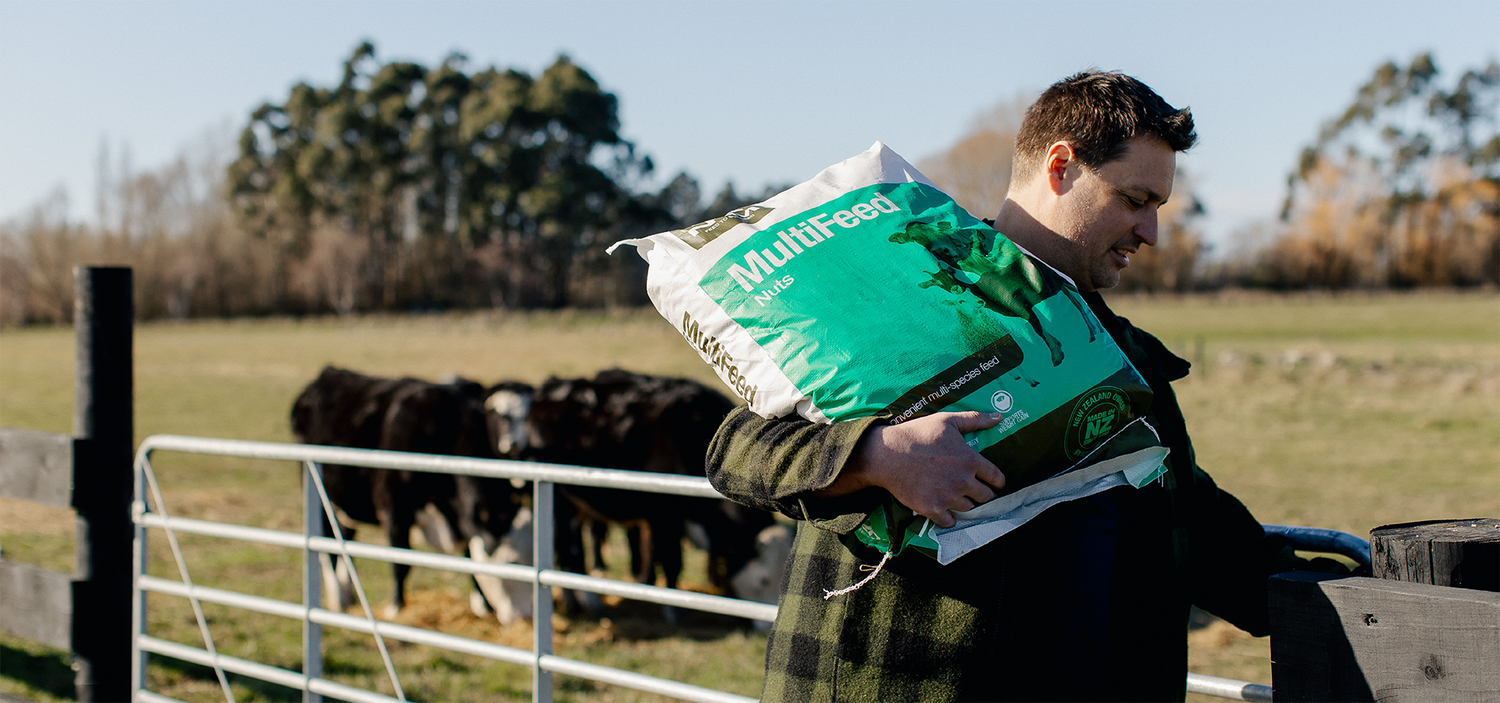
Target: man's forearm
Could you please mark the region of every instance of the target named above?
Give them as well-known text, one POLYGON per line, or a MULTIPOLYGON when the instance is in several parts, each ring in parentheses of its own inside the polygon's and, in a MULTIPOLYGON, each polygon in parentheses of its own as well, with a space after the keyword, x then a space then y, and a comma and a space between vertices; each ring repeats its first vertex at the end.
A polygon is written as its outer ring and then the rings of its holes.
POLYGON ((1002 472, 967 445, 963 435, 995 425, 996 417, 979 413, 940 413, 892 426, 870 418, 821 426, 798 418, 765 419, 738 407, 723 423, 711 444, 707 464, 708 477, 719 491, 737 502, 803 519, 831 518, 852 508, 844 499, 871 487, 881 488, 906 506, 934 520, 940 527, 954 524, 952 512, 968 510, 995 497, 995 491, 1005 485, 1002 472))
POLYGON ((875 420, 871 418, 827 425, 813 423, 801 418, 761 418, 742 406, 732 411, 716 433, 706 458, 706 473, 716 489, 731 499, 753 507, 777 511, 797 519, 813 519, 806 511, 804 501, 818 491, 830 487, 837 481, 860 438, 875 420))

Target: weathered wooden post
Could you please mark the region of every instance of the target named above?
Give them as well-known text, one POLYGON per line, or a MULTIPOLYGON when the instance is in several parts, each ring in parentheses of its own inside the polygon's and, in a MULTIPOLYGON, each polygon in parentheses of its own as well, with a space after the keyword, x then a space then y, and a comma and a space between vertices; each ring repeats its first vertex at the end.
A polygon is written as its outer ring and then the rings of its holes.
POLYGON ((1376 579, 1293 572, 1273 578, 1270 585, 1271 645, 1274 696, 1276 701, 1500 701, 1500 550, 1500 519, 1484 518, 1389 525, 1372 531, 1372 565, 1376 579))
POLYGON ((133 326, 132 277, 130 268, 75 268, 76 385, 75 390, 75 457, 73 477, 73 505, 76 511, 78 543, 75 579, 72 584, 72 637, 78 701, 125 701, 130 697, 132 523, 130 518, 133 448, 133 326))
POLYGON ((1471 520, 1431 521, 1390 525, 1377 528, 1371 532, 1371 552, 1372 566, 1375 578, 1500 592, 1500 519, 1483 518, 1471 520))

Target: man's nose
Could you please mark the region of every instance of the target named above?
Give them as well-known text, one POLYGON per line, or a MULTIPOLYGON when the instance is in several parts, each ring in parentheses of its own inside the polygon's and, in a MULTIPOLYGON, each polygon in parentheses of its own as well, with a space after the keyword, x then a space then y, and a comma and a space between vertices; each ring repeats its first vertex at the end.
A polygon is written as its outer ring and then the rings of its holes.
POLYGON ((1141 222, 1135 226, 1134 232, 1146 245, 1155 247, 1158 242, 1158 212, 1156 208, 1147 208, 1141 222))

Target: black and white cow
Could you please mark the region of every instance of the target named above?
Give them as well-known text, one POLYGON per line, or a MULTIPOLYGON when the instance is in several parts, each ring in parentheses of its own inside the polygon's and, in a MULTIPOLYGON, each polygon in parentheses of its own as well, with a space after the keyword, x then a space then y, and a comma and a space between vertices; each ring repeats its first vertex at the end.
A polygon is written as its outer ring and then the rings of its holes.
MULTIPOLYGON (((392 379, 373 377, 329 366, 297 397, 290 415, 293 436, 302 443, 476 457, 493 457, 483 405, 484 387, 468 380, 434 383, 411 378, 392 379)), ((381 525, 390 546, 409 548, 411 527, 421 525, 430 545, 450 552, 483 549, 488 557, 509 530, 520 508, 519 493, 508 481, 412 471, 377 469, 329 464, 323 467, 323 480, 331 501, 341 512, 340 520, 381 525)), ((325 560, 330 606, 341 609, 349 602, 348 566, 325 560)), ((411 567, 393 564, 394 586, 390 614, 405 606, 404 582, 411 567)), ((341 533, 352 539, 355 526, 341 523, 341 533)), ((477 612, 483 608, 483 599, 476 594, 470 602, 477 612)), ((325 534, 332 533, 325 520, 325 534)))
MULTIPOLYGON (((720 393, 692 380, 643 375, 611 368, 590 379, 550 379, 532 391, 518 385, 492 389, 485 403, 496 450, 509 458, 616 469, 701 476, 709 442, 733 403, 720 393)), ((637 582, 655 583, 658 566, 668 587, 675 587, 682 568, 682 540, 691 530, 709 554, 709 581, 723 592, 734 593, 733 577, 762 552, 756 538, 775 521, 770 514, 724 500, 601 488, 559 485, 556 492, 558 568, 581 573, 585 566, 582 529, 612 522, 626 527, 631 535, 632 571, 637 582)))

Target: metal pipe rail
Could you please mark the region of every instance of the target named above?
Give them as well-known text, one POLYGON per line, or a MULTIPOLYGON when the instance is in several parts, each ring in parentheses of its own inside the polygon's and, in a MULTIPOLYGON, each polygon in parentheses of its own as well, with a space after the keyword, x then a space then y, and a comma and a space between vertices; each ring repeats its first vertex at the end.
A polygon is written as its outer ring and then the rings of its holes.
POLYGON ((154 435, 143 440, 137 454, 139 460, 158 450, 248 458, 383 468, 504 479, 516 479, 573 485, 612 488, 697 497, 721 498, 705 478, 690 476, 567 465, 352 448, 194 437, 175 435, 154 435))
MULTIPOLYGON (((302 690, 306 701, 321 701, 323 696, 361 703, 404 702, 398 683, 395 698, 322 679, 321 627, 327 626, 529 666, 533 668, 533 701, 551 702, 551 673, 560 673, 692 701, 711 703, 750 703, 751 698, 552 655, 550 627, 534 627, 533 649, 525 650, 321 609, 317 555, 332 554, 533 583, 535 622, 550 623, 552 585, 756 620, 774 621, 778 606, 553 570, 552 565, 552 485, 556 483, 712 498, 721 498, 705 478, 563 465, 335 447, 154 434, 141 442, 136 459, 135 543, 133 696, 142 703, 174 703, 172 699, 145 689, 146 655, 154 653, 302 690), (535 565, 493 564, 449 555, 344 541, 312 534, 323 510, 312 481, 305 481, 305 530, 303 534, 171 516, 149 510, 145 494, 151 456, 156 450, 298 462, 320 473, 319 464, 334 464, 532 481, 535 565), (147 528, 244 541, 304 550, 304 603, 298 604, 150 576, 147 572, 147 528), (296 672, 219 654, 211 647, 203 649, 151 637, 146 631, 145 596, 149 592, 185 597, 195 602, 210 602, 304 621, 304 672, 296 672)), ((1268 686, 1189 673, 1187 691, 1239 700, 1271 700, 1268 686)))
POLYGON ((1261 526, 1267 534, 1281 535, 1288 538, 1296 549, 1343 555, 1352 560, 1359 566, 1367 568, 1371 567, 1370 545, 1368 541, 1355 535, 1331 529, 1295 526, 1275 525, 1266 524, 1261 526))
POLYGON ((775 620, 777 606, 700 593, 554 570, 537 571, 534 566, 481 562, 463 557, 377 545, 349 542, 342 548, 337 540, 324 537, 309 537, 296 533, 155 514, 144 511, 144 505, 136 504, 136 520, 138 525, 174 530, 179 533, 208 536, 338 555, 346 550, 351 556, 387 563, 396 563, 475 575, 486 575, 508 580, 530 582, 538 580, 545 586, 555 586, 726 615, 770 622, 775 620))
MULTIPOLYGON (((195 597, 202 601, 293 619, 307 618, 319 624, 340 627, 365 634, 374 632, 364 618, 319 608, 308 609, 299 604, 226 590, 199 586, 188 586, 180 582, 146 576, 138 579, 138 587, 145 591, 183 597, 195 597)), ((592 679, 644 690, 652 690, 686 700, 720 703, 749 703, 753 699, 693 685, 609 668, 553 655, 542 659, 542 667, 554 673, 578 674, 592 679)), ((529 665, 536 659, 531 651, 432 631, 427 629, 382 622, 380 626, 381 634, 389 638, 413 644, 425 645, 525 666, 529 665)), ((245 672, 225 665, 226 670, 252 675, 248 670, 273 674, 276 678, 256 677, 296 688, 303 675, 271 667, 239 665, 245 672)), ((172 652, 180 653, 190 649, 194 662, 210 667, 212 658, 206 650, 176 644, 172 652)), ((395 701, 388 697, 380 697, 384 701, 395 701)), ((221 660, 232 659, 219 655, 221 660)))
POLYGON ((1268 702, 1273 700, 1272 687, 1270 686, 1211 676, 1189 673, 1186 691, 1190 693, 1196 693, 1235 700, 1250 701, 1264 701, 1268 702))

